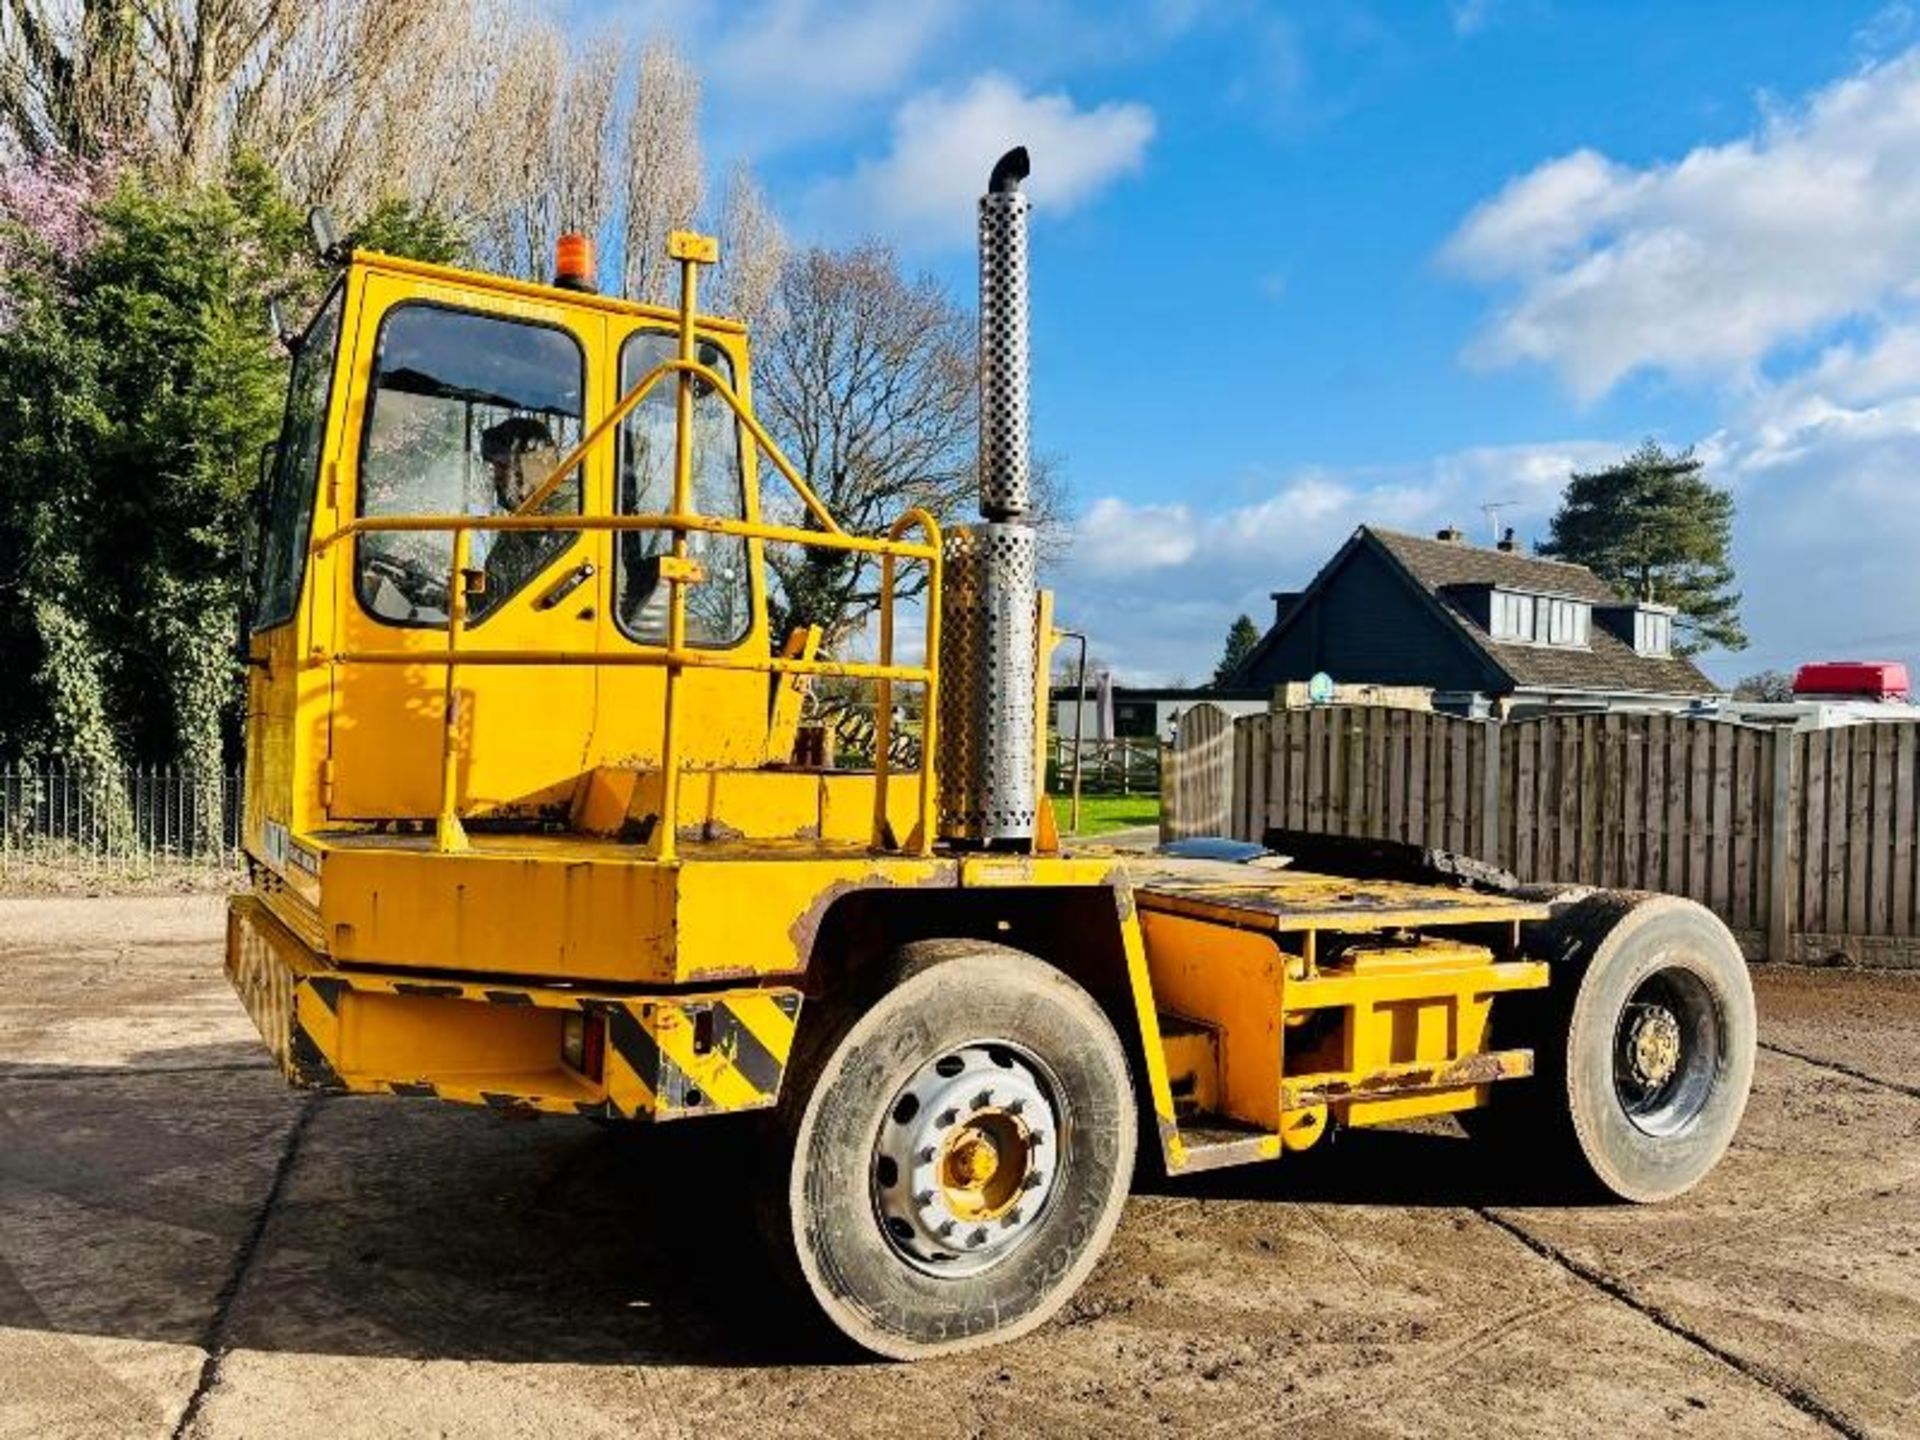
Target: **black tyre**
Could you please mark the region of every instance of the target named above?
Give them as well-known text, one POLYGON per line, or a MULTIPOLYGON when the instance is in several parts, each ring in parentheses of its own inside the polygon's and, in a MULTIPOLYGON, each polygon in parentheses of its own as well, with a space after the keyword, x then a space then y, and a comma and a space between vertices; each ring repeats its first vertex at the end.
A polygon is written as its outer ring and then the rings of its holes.
POLYGON ((1076 983, 1030 955, 982 942, 934 941, 905 946, 857 1001, 803 1029, 776 1117, 779 1161, 763 1187, 762 1220, 776 1259, 832 1326, 860 1346, 890 1358, 917 1359, 1011 1339, 1041 1325, 1063 1305, 1098 1262, 1120 1218, 1135 1157, 1134 1101, 1123 1047, 1100 1007, 1076 983))
POLYGON ((1637 1204, 1668 1200, 1696 1186, 1722 1159, 1741 1121, 1750 1091, 1757 1039, 1756 1011, 1747 964, 1730 932, 1713 913, 1688 900, 1623 892, 1595 892, 1563 906, 1550 921, 1529 928, 1527 952, 1552 963, 1553 981, 1548 991, 1503 996, 1495 1000, 1495 1044, 1533 1047, 1537 1077, 1495 1087, 1493 1108, 1461 1116, 1469 1133, 1504 1140, 1546 1159, 1562 1159, 1611 1195, 1637 1204))

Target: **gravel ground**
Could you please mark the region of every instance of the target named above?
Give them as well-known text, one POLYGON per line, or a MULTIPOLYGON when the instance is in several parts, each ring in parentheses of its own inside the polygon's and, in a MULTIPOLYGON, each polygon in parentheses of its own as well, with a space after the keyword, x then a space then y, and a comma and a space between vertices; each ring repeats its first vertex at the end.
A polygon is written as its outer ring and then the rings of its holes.
POLYGON ((420 1102, 304 1098, 283 1088, 221 976, 221 913, 216 898, 0 900, 0 1437, 731 1434, 1254 1434, 1294 1428, 1313 1435, 1920 1435, 1920 976, 1807 970, 1759 973, 1764 1043, 1753 1104, 1736 1150, 1695 1196, 1655 1211, 1560 1205, 1516 1174, 1479 1174, 1470 1145, 1448 1127, 1347 1136, 1324 1154, 1148 1188, 1133 1199, 1110 1255, 1061 1320, 1015 1346, 917 1367, 854 1360, 789 1334, 772 1311, 756 1252, 725 1201, 726 1179, 650 1142, 563 1120, 525 1121, 420 1102))

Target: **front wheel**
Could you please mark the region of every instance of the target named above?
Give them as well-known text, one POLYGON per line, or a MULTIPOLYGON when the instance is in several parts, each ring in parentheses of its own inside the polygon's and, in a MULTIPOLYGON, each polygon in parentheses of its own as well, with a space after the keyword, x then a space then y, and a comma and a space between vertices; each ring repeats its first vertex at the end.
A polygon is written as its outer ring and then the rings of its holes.
POLYGON ((763 1203, 765 1226, 776 1256, 840 1333, 869 1350, 897 1359, 916 1359, 1014 1338, 1039 1326, 1064 1304, 1096 1264, 1119 1221, 1135 1153, 1134 1103, 1123 1048, 1102 1010, 1075 982, 1030 955, 982 942, 923 942, 902 948, 863 1006, 848 1006, 804 1041, 789 1072, 778 1117, 784 1143, 763 1203))
POLYGON ((1645 1204, 1677 1197, 1699 1183, 1724 1157, 1748 1104, 1757 1044, 1757 1015, 1747 964, 1730 932, 1711 912, 1688 900, 1618 892, 1596 892, 1567 905, 1528 935, 1528 952, 1551 963, 1553 978, 1548 991, 1499 997, 1495 1002, 1496 1043, 1528 1045, 1536 1050, 1536 1079, 1495 1090, 1495 1109, 1461 1116, 1469 1131, 1491 1133, 1550 1155, 1556 1150, 1614 1197, 1645 1204))

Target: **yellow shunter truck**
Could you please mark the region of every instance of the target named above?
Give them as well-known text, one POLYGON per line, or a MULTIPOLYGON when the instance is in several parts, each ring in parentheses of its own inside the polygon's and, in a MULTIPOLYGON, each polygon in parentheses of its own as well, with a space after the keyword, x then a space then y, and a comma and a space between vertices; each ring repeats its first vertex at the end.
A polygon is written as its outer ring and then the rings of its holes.
POLYGON ((227 969, 280 1066, 297 1086, 654 1124, 761 1111, 728 1127, 759 1150, 771 1266, 851 1341, 890 1357, 923 1357, 1019 1336, 1046 1321, 1087 1277, 1114 1231, 1137 1159, 1176 1175, 1280 1159, 1345 1128, 1457 1113, 1493 1164, 1567 1165, 1592 1188, 1643 1203, 1686 1191, 1720 1160, 1746 1105, 1756 1036, 1752 994, 1739 950, 1710 912, 1671 897, 1571 891, 1542 896, 1293 868, 1076 851, 1059 840, 1042 784, 1045 682, 1056 633, 1035 579, 1027 463, 1027 158, 1010 151, 981 199, 981 519, 946 531, 919 509, 876 536, 843 530, 754 417, 748 335, 696 303, 713 240, 676 233, 677 309, 598 295, 572 236, 552 286, 331 248, 338 278, 296 344, 284 424, 265 489, 247 658, 246 892, 231 903, 227 969), (770 634, 767 546, 815 547, 874 565, 883 597, 872 659, 826 658, 817 633, 770 634), (804 723, 810 683, 826 675, 868 682, 879 717, 875 770, 825 767, 804 723), (919 700, 918 764, 888 765, 896 707, 919 700))

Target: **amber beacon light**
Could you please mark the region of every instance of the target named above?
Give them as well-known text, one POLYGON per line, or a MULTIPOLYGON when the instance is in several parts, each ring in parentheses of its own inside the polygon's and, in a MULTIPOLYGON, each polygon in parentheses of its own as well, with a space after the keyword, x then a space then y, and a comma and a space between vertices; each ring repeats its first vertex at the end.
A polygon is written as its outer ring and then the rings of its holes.
POLYGON ((561 288, 585 292, 594 290, 592 243, 586 235, 578 232, 568 232, 561 235, 556 243, 554 284, 561 288))

